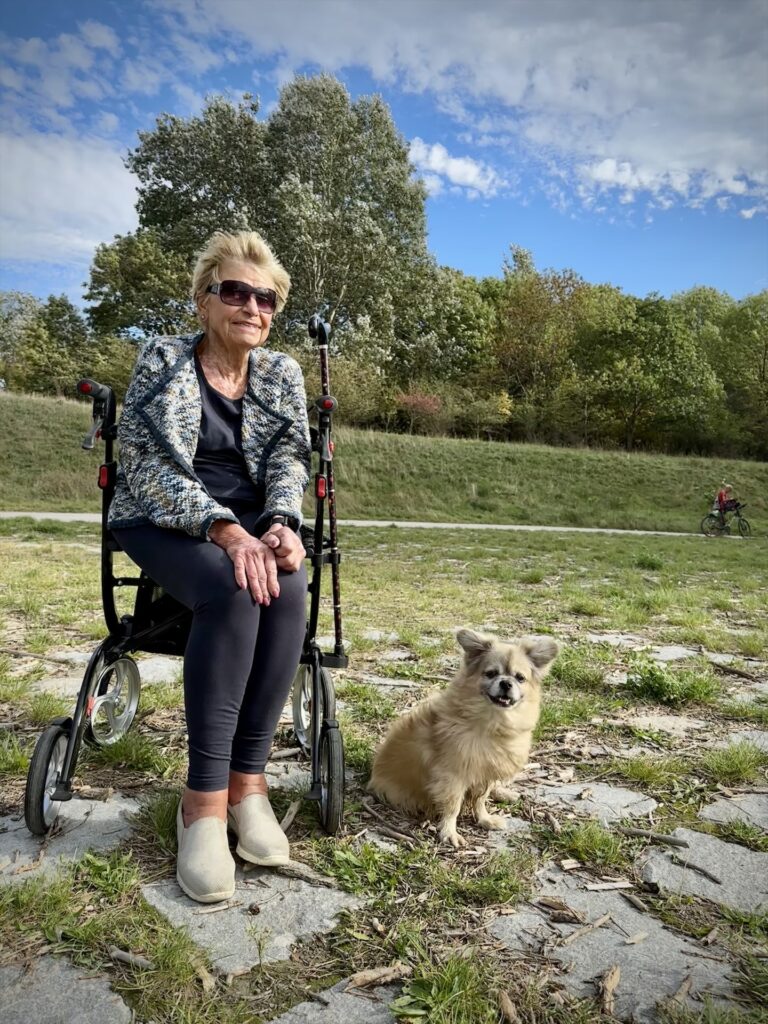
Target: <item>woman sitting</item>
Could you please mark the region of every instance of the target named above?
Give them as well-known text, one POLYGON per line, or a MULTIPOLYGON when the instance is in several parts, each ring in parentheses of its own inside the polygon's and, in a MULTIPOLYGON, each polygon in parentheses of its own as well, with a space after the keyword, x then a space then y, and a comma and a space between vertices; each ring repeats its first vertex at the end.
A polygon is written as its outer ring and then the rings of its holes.
POLYGON ((150 339, 138 358, 119 427, 120 466, 108 523, 124 551, 159 585, 193 613, 184 662, 184 690, 189 749, 188 779, 177 815, 178 848, 177 879, 184 892, 201 903, 223 900, 233 895, 235 866, 227 841, 227 821, 238 837, 237 854, 258 865, 277 865, 289 860, 289 846, 269 804, 264 769, 276 728, 298 665, 305 631, 307 579, 299 535, 302 496, 309 477, 310 446, 304 386, 299 366, 291 357, 265 349, 274 314, 284 308, 290 285, 289 276, 257 232, 215 233, 197 260, 191 289, 202 327, 201 334, 150 339))

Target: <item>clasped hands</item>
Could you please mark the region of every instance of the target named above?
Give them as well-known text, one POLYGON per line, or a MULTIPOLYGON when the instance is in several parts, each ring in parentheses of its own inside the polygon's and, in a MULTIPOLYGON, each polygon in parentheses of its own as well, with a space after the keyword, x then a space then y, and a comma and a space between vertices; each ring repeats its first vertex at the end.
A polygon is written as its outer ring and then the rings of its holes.
POLYGON ((209 531, 211 540, 224 549, 233 564, 236 582, 241 589, 248 589, 256 603, 267 605, 280 594, 278 571, 295 572, 300 568, 306 553, 299 536, 286 526, 274 523, 259 539, 250 534, 238 524, 222 520, 213 523, 209 531))

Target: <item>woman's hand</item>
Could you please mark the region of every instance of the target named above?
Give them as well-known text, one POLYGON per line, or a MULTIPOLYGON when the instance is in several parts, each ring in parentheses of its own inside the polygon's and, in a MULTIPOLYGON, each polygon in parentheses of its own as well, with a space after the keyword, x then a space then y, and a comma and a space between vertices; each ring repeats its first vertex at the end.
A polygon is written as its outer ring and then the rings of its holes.
POLYGON ((278 569, 288 572, 297 572, 307 554, 298 535, 286 525, 275 524, 262 536, 261 540, 272 547, 278 569), (273 545, 276 538, 278 542, 277 546, 273 545))
POLYGON ((210 528, 208 534, 212 541, 223 548, 233 563, 235 578, 241 589, 249 589, 254 600, 259 604, 269 605, 271 598, 278 598, 280 591, 277 572, 278 564, 275 553, 280 550, 280 539, 271 530, 262 541, 251 535, 238 524, 225 520, 216 520, 210 528))

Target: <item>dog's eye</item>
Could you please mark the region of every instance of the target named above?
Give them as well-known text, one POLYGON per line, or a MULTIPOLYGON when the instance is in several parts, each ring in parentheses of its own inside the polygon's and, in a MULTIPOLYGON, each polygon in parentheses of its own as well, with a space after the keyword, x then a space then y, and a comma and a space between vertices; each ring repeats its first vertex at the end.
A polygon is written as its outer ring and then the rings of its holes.
POLYGON ((485 677, 489 678, 493 678, 498 675, 498 671, 495 669, 489 669, 484 672, 485 677))
POLYGON ((520 672, 516 672, 515 675, 515 679, 519 682, 521 683, 526 681, 526 677, 520 672))

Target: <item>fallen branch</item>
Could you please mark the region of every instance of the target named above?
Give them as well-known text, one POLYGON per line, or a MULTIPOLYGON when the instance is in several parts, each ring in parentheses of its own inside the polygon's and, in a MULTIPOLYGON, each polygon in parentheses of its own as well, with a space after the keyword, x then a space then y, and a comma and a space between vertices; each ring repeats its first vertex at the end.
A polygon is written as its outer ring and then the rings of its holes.
POLYGON ((632 827, 625 827, 619 826, 616 830, 627 836, 647 838, 652 842, 682 848, 688 848, 689 844, 686 840, 669 835, 632 827))
POLYGON ((578 939, 591 932, 601 927, 609 921, 611 917, 611 913, 606 913, 597 919, 592 923, 577 929, 561 941, 560 946, 566 946, 571 944, 578 939))
POLYGON ((412 967, 397 961, 389 967, 374 968, 360 971, 352 975, 347 984, 346 990, 353 988, 367 988, 377 985, 384 985, 409 977, 412 973, 412 967))
POLYGON ((718 885, 722 885, 722 880, 718 877, 706 869, 689 861, 686 861, 674 854, 670 857, 674 863, 686 869, 689 869, 707 878, 718 885))
POLYGON ((286 876, 302 880, 312 885, 335 888, 336 884, 334 879, 319 873, 315 871, 307 865, 297 861, 290 861, 289 863, 271 866, 270 870, 286 876))
POLYGON ((272 751, 269 760, 277 760, 284 759, 299 755, 302 753, 302 748, 298 747, 294 748, 285 748, 272 751))
POLYGON ((154 964, 143 956, 137 955, 120 949, 114 946, 108 946, 108 952, 111 959, 143 970, 155 970, 154 964))
POLYGON ((295 818, 301 805, 301 799, 297 799, 291 803, 285 815, 281 821, 280 826, 283 832, 287 834, 287 833, 295 818))

